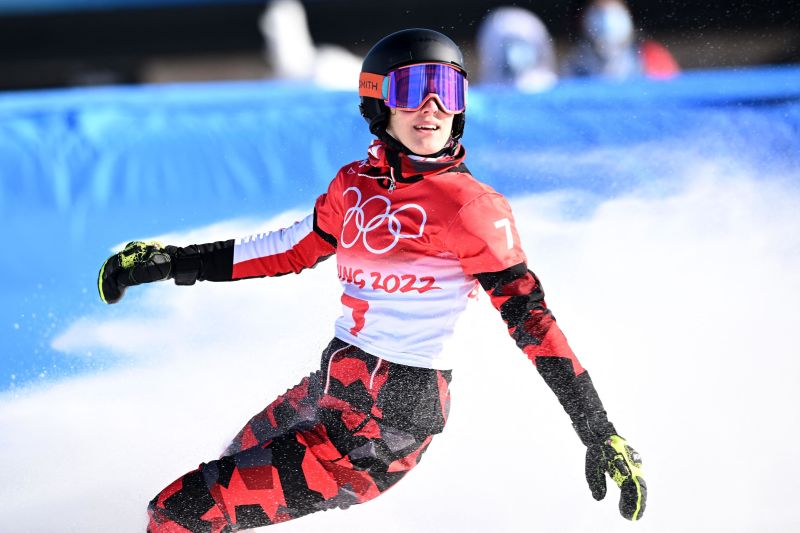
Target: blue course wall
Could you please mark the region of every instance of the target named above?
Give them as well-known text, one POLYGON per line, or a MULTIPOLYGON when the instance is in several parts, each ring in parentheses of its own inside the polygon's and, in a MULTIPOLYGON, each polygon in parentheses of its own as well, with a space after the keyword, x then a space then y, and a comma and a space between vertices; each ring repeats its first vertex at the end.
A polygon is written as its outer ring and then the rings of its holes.
MULTIPOLYGON (((330 92, 306 86, 267 81, 255 82, 64 90, 3 94, 0 99, 0 233, 4 247, 0 260, 0 390, 47 375, 64 375, 87 368, 85 360, 66 363, 50 349, 51 339, 75 317, 100 304, 96 295, 95 274, 111 245, 133 238, 185 229, 237 216, 273 214, 293 207, 309 207, 342 164, 363 157, 371 136, 358 112, 356 92, 330 92)), ((603 197, 670 180, 672 160, 687 154, 719 160, 735 154, 730 160, 767 175, 796 175, 800 164, 800 67, 688 73, 666 82, 641 80, 622 84, 591 80, 563 83, 548 93, 531 95, 500 88, 471 88, 465 143, 468 165, 475 175, 507 195, 575 188, 603 197), (633 146, 630 159, 612 164, 579 157, 583 152, 633 146), (641 157, 643 147, 659 157, 641 157)))

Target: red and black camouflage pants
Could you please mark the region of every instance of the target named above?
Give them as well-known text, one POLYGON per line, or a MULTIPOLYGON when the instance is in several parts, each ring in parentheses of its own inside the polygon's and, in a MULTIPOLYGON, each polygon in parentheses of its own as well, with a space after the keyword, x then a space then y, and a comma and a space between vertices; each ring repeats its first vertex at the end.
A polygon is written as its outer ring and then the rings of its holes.
POLYGON ((247 423, 220 459, 206 463, 170 484, 150 502, 148 533, 226 533, 290 520, 318 511, 366 502, 390 488, 417 464, 435 434, 443 430, 449 407, 449 384, 452 372, 411 367, 385 361, 335 338, 323 353, 321 368, 279 397, 247 423))

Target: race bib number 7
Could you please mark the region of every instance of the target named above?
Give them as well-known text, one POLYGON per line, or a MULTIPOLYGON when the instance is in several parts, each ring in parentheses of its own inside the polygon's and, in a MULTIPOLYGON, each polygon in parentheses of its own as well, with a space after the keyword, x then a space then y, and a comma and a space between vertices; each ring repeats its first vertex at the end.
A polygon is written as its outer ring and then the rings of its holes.
POLYGON ((500 229, 504 229, 506 238, 507 248, 512 249, 514 245, 513 238, 513 234, 511 228, 511 221, 507 218, 503 218, 494 222, 495 228, 500 229))

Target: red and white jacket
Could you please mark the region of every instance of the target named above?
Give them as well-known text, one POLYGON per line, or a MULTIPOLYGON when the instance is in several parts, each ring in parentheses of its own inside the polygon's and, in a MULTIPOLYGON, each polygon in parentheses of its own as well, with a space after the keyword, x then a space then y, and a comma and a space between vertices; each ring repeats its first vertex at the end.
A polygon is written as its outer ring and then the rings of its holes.
MULTIPOLYGON (((288 228, 232 240, 232 269, 220 276, 204 265, 198 279, 223 280, 279 275, 304 270, 335 253, 338 275, 343 287, 342 314, 335 324, 336 336, 374 355, 400 364, 437 369, 451 369, 454 363, 444 357, 443 344, 449 338, 470 294, 480 281, 507 322, 511 334, 533 361, 538 355, 568 357, 576 375, 582 370, 545 305, 536 276, 529 272, 509 204, 503 196, 474 178, 463 164, 465 151, 459 146, 457 155, 431 159, 393 153, 379 140, 370 145, 367 158, 342 167, 325 192, 316 201, 313 213, 288 228), (529 299, 538 292, 540 302, 531 306, 529 299)), ((230 245, 215 243, 227 250, 230 245)))

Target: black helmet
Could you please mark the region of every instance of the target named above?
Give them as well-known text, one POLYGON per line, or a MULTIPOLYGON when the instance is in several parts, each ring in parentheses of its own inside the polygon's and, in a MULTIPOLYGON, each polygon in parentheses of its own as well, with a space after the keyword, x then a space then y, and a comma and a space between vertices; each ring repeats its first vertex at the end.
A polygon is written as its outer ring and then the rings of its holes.
MULTIPOLYGON (((441 63, 453 65, 467 75, 461 50, 450 38, 434 30, 417 28, 398 31, 383 38, 369 50, 363 62, 361 72, 386 76, 390 71, 403 66, 422 63, 441 63)), ((390 144, 395 146, 400 144, 386 133, 389 117, 389 109, 381 99, 361 96, 359 110, 369 124, 370 132, 390 144)), ((465 119, 465 111, 454 116, 451 136, 456 142, 463 134, 465 119)))

